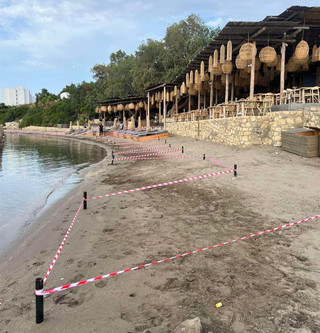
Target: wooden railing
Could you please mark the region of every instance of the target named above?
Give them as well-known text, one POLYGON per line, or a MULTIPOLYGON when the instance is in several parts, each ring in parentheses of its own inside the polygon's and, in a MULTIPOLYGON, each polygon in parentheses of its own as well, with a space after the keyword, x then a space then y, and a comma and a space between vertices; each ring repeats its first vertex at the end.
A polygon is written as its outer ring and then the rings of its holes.
POLYGON ((294 89, 287 89, 281 93, 272 93, 256 94, 253 98, 241 99, 234 102, 224 103, 217 105, 213 107, 203 108, 199 110, 194 110, 177 114, 173 114, 171 117, 172 120, 181 122, 186 121, 194 121, 206 119, 213 119, 244 116, 263 116, 271 111, 272 106, 294 103, 320 103, 320 89, 317 85, 316 87, 305 87, 294 89))

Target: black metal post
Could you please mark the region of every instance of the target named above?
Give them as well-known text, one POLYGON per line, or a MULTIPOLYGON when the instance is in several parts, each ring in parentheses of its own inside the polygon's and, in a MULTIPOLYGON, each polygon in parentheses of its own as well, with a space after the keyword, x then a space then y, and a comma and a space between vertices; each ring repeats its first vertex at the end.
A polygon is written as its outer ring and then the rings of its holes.
POLYGON ((83 194, 83 209, 86 210, 87 208, 87 194, 86 190, 83 194))
POLYGON ((237 175, 237 166, 238 165, 234 164, 234 177, 238 176, 237 175))
POLYGON ((171 144, 169 144, 169 148, 171 148, 171 144))
POLYGON ((165 140, 165 145, 167 142, 165 138, 165 140))
POLYGON ((203 155, 203 159, 204 161, 206 157, 204 153, 203 155))
MULTIPOLYGON (((44 298, 45 297, 36 295, 36 324, 40 324, 44 319, 44 298)), ((43 279, 41 278, 36 278, 35 283, 35 289, 38 290, 42 290, 43 288, 43 279)))
POLYGON ((184 146, 182 146, 182 155, 184 152, 184 146))
POLYGON ((114 159, 114 152, 112 150, 112 159, 114 159))

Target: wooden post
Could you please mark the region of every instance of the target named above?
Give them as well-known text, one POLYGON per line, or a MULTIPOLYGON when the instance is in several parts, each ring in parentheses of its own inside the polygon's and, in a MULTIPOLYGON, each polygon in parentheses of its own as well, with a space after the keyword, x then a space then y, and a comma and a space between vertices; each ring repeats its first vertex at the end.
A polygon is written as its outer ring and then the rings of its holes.
POLYGON ((188 96, 188 112, 192 111, 191 110, 191 98, 192 98, 190 94, 188 96))
POLYGON ((215 89, 215 105, 219 104, 218 103, 218 91, 219 90, 215 89))
POLYGON ((164 86, 164 97, 163 110, 163 114, 164 122, 163 120, 164 124, 164 129, 166 129, 166 86, 164 86))
POLYGON ((175 109, 177 115, 178 113, 178 96, 175 96, 175 109))
POLYGON ((159 124, 161 120, 161 101, 159 101, 159 124))
POLYGON ((210 95, 209 106, 212 107, 213 105, 213 79, 210 84, 210 95))
MULTIPOLYGON (((254 94, 255 77, 255 56, 253 56, 251 66, 250 84, 250 95, 249 93, 250 98, 253 98, 254 94)), ((254 42, 253 43, 256 47, 256 42, 254 42)))
MULTIPOLYGON (((284 90, 285 84, 285 61, 286 43, 284 42, 282 42, 281 53, 281 62, 280 79, 280 94, 282 94, 284 90)), ((280 104, 281 102, 281 98, 280 99, 280 104)), ((281 95, 279 96, 281 97, 281 95)))
POLYGON ((203 107, 206 108, 206 92, 204 95, 203 107))
POLYGON ((229 99, 229 74, 226 74, 226 79, 225 94, 225 104, 227 104, 229 99))
POLYGON ((234 79, 231 84, 231 102, 235 101, 234 100, 234 79))
POLYGON ((150 130, 150 92, 148 92, 147 97, 147 112, 146 127, 146 132, 150 132, 151 128, 150 130))
POLYGON ((198 97, 198 111, 200 111, 201 103, 201 89, 199 86, 198 97))

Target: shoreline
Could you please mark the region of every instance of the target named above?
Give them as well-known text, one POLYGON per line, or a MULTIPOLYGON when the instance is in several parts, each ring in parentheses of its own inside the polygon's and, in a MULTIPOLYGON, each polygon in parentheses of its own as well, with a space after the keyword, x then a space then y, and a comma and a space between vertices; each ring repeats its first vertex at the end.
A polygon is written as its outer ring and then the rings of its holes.
POLYGON ((103 148, 106 152, 106 156, 101 160, 97 162, 80 169, 75 169, 66 177, 61 181, 64 182, 74 175, 78 173, 79 179, 83 179, 80 183, 76 184, 70 189, 65 189, 62 195, 58 198, 52 199, 56 192, 62 189, 63 185, 50 191, 46 197, 45 202, 42 206, 37 207, 35 210, 23 224, 20 228, 19 232, 17 236, 10 244, 7 248, 0 253, 0 269, 1 267, 1 263, 4 258, 10 257, 10 253, 14 251, 16 247, 21 243, 19 242, 24 242, 26 237, 27 237, 36 230, 32 230, 34 224, 43 219, 46 213, 60 206, 61 202, 63 202, 68 195, 79 192, 78 187, 82 184, 86 182, 86 174, 90 173, 91 168, 97 166, 105 161, 110 156, 111 152, 108 147, 108 146, 101 142, 96 142, 92 140, 86 140, 86 138, 76 137, 72 137, 64 135, 58 135, 58 136, 47 134, 40 133, 36 132, 32 133, 30 132, 24 133, 20 131, 16 132, 12 130, 7 134, 32 135, 37 136, 41 136, 60 138, 64 140, 70 140, 79 141, 83 143, 91 145, 95 145, 103 148), (51 199, 54 202, 50 202, 51 199))

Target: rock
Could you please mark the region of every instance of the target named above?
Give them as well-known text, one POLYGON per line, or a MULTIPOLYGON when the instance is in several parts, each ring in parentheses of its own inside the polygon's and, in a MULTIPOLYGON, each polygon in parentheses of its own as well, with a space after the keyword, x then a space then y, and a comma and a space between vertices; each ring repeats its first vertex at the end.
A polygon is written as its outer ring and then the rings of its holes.
POLYGON ((148 329, 144 331, 142 332, 144 333, 150 333, 152 332, 148 329))
POLYGON ((188 320, 185 321, 178 326, 174 331, 174 333, 201 333, 201 323, 199 317, 196 317, 196 318, 188 320))

